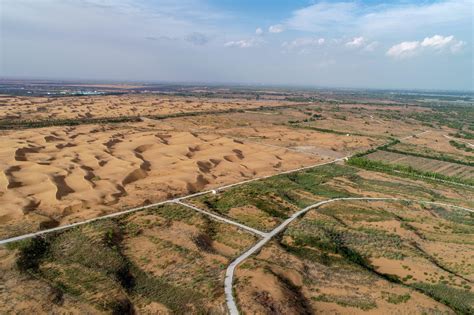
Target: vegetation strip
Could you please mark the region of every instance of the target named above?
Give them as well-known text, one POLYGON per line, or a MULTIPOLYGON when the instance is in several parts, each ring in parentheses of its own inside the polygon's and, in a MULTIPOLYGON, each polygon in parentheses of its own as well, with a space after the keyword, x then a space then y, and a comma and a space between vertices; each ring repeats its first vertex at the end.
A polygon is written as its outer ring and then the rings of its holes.
MULTIPOLYGON (((449 141, 450 145, 451 145, 460 150, 462 150, 468 152, 474 152, 474 146, 473 146, 470 144, 466 145, 466 143, 459 142, 452 140, 449 141)), ((474 166, 474 163, 472 163, 473 164, 474 166)))
POLYGON ((473 144, 469 142, 458 138, 454 138, 447 135, 442 135, 446 138, 452 140, 459 141, 470 146, 471 148, 474 147, 474 144, 473 144))
POLYGON ((354 156, 349 159, 347 164, 370 170, 382 171, 383 172, 403 174, 415 177, 438 180, 448 183, 457 184, 469 187, 474 187, 474 180, 470 179, 462 179, 457 177, 449 176, 437 173, 432 172, 428 172, 416 169, 410 166, 395 164, 384 163, 384 162, 372 160, 362 156, 354 156))
POLYGON ((474 133, 469 132, 464 130, 460 130, 456 133, 451 135, 457 138, 460 138, 472 140, 474 139, 474 133))

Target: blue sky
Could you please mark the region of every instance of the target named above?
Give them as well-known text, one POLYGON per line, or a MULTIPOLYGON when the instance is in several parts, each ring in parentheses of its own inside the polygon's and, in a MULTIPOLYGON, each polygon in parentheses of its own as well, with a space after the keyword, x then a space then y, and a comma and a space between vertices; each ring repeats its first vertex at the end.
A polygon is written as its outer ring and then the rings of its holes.
POLYGON ((0 0, 0 35, 1 53, 0 76, 12 77, 149 81, 233 83, 294 85, 329 87, 396 88, 473 90, 473 14, 474 0, 402 1, 350 1, 200 0, 0 0))

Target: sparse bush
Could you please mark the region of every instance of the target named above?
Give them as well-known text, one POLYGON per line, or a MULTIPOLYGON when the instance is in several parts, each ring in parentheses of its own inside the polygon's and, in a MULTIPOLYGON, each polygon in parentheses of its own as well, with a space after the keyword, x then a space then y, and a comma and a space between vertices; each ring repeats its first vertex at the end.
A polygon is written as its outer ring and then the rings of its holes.
POLYGON ((382 292, 383 297, 384 296, 388 303, 394 304, 398 304, 405 303, 411 298, 410 294, 407 293, 407 294, 400 295, 392 293, 386 292, 382 292))

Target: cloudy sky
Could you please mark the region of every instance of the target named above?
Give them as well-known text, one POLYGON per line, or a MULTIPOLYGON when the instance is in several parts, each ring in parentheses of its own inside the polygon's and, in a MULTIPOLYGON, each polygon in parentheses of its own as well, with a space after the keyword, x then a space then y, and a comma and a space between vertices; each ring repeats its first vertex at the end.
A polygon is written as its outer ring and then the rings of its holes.
POLYGON ((473 16, 474 0, 456 0, 420 1, 404 0, 383 2, 372 0, 345 1, 271 0, 13 0, 0 0, 0 77, 12 77, 146 81, 273 84, 330 87, 406 88, 473 90, 473 16))

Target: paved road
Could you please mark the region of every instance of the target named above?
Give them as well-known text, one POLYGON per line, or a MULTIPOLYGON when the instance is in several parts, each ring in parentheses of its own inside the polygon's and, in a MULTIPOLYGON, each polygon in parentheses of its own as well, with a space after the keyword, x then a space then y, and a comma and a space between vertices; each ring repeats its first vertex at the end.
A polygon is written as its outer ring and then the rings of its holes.
POLYGON ((226 271, 225 279, 224 283, 225 287, 225 293, 228 310, 231 315, 238 315, 239 313, 233 294, 233 281, 235 268, 246 259, 259 250, 275 236, 281 232, 293 221, 297 218, 310 210, 332 202, 343 201, 355 201, 359 200, 366 201, 404 201, 439 205, 457 208, 465 211, 474 212, 473 209, 452 205, 436 202, 417 200, 412 200, 400 198, 383 198, 361 197, 351 197, 347 198, 336 198, 319 202, 302 209, 294 214, 269 233, 252 247, 237 258, 229 265, 226 271))
POLYGON ((261 231, 237 222, 217 215, 213 213, 206 211, 189 204, 179 201, 175 201, 176 204, 179 204, 192 209, 196 211, 211 217, 215 219, 216 220, 224 222, 233 225, 257 235, 262 237, 266 237, 268 233, 261 231))
POLYGON ((82 225, 91 223, 96 221, 101 220, 107 219, 119 216, 138 211, 154 207, 165 204, 172 201, 165 201, 143 206, 134 208, 106 215, 78 222, 66 225, 44 230, 32 233, 22 235, 6 239, 0 240, 0 245, 2 245, 13 242, 46 234, 63 230, 82 225))

